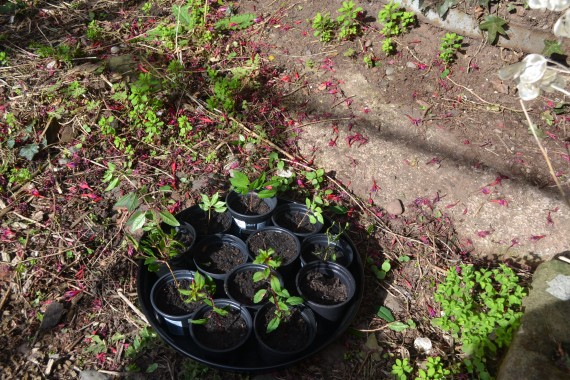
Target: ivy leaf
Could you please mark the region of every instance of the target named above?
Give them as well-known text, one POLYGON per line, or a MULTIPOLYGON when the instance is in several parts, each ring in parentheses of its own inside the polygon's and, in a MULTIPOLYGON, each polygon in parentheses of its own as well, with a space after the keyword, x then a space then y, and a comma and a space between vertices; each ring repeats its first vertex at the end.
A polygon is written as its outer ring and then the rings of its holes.
POLYGON ((499 17, 490 15, 485 18, 485 21, 479 24, 479 28, 482 30, 487 31, 488 41, 490 44, 494 44, 498 38, 498 35, 502 35, 506 38, 508 38, 507 34, 504 27, 507 26, 507 21, 499 17))
POLYGON ((32 143, 34 144, 29 144, 21 148, 20 152, 19 153, 20 156, 25 158, 30 161, 32 161, 34 156, 39 152, 39 148, 38 144, 32 143))
POLYGON ((542 55, 549 57, 550 57, 554 54, 565 55, 564 51, 561 48, 561 47, 560 43, 556 40, 544 40, 544 44, 545 46, 542 52, 542 55))
POLYGON ((457 4, 458 0, 445 0, 441 5, 437 6, 436 7, 438 15, 444 20, 445 20, 447 14, 450 8, 451 8, 457 4))

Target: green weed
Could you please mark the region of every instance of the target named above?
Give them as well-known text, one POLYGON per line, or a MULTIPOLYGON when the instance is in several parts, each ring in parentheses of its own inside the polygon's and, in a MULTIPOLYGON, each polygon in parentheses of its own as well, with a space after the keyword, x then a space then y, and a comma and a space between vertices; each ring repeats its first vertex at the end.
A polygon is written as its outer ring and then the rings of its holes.
POLYGON ((413 369, 413 368, 409 363, 408 359, 396 359, 396 361, 392 366, 391 370, 391 374, 393 374, 397 380, 407 380, 407 376, 412 373, 413 369))
POLYGON ((319 37, 321 42, 329 42, 333 40, 335 34, 336 26, 335 22, 333 21, 328 13, 322 15, 319 11, 315 16, 312 23, 312 27, 314 30, 314 36, 319 37))
POLYGON ((454 33, 446 33, 444 37, 441 40, 439 58, 447 65, 451 64, 456 60, 457 52, 461 49, 463 37, 454 33))
POLYGON ((336 11, 341 14, 336 19, 337 24, 339 25, 340 29, 338 37, 342 40, 349 40, 354 38, 361 34, 361 30, 360 25, 357 20, 358 14, 364 10, 360 7, 355 7, 355 3, 351 0, 342 2, 342 7, 336 11))
POLYGON ((381 33, 386 37, 397 36, 406 32, 416 21, 415 16, 413 12, 407 12, 397 4, 391 1, 391 2, 385 5, 380 11, 378 15, 378 20, 383 26, 381 33))
POLYGON ((504 265, 491 270, 483 269, 476 269, 471 265, 460 265, 460 275, 455 268, 450 269, 444 282, 439 285, 433 299, 441 305, 442 317, 432 319, 432 324, 448 332, 462 344, 461 350, 468 357, 463 361, 468 371, 482 379, 487 379, 491 377, 485 366, 487 358, 492 358, 496 356, 498 349, 507 347, 510 343, 514 332, 518 328, 522 314, 522 298, 526 295, 523 287, 518 284, 518 278, 511 268, 504 265))

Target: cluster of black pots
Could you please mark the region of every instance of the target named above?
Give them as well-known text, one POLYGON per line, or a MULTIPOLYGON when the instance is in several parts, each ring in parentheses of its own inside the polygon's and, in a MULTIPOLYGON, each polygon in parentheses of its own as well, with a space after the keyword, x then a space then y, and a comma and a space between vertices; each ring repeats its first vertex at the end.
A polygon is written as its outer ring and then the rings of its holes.
MULTIPOLYGON (((200 224, 207 220, 202 210, 195 206, 182 212, 176 216, 184 227, 184 233, 195 232, 191 247, 187 247, 179 258, 172 262, 168 270, 163 268, 161 276, 152 287, 150 298, 155 318, 168 333, 177 336, 190 335, 205 357, 220 358, 240 348, 248 341, 255 339, 260 357, 268 362, 277 362, 301 355, 308 350, 318 333, 327 333, 327 326, 335 325, 344 315, 345 311, 355 294, 357 283, 348 268, 355 252, 343 238, 332 243, 328 241, 327 235, 320 234, 321 224, 298 231, 294 228, 308 211, 303 204, 287 203, 277 207, 277 198, 261 199, 270 209, 265 215, 248 215, 235 211, 232 207, 239 194, 229 193, 226 199, 230 218, 217 216, 217 220, 224 221, 216 224, 217 230, 200 224), (266 244, 278 252, 282 247, 271 243, 273 238, 290 241, 293 254, 283 258, 283 264, 275 274, 292 295, 300 296, 305 300, 303 304, 292 309, 294 316, 306 326, 302 333, 302 339, 293 347, 277 347, 266 341, 267 336, 278 332, 266 333, 267 322, 274 306, 267 297, 259 304, 252 303, 252 293, 245 294, 236 288, 236 277, 243 279, 258 271, 266 269, 263 265, 251 263, 256 255, 252 250, 252 245, 266 244), (159 289, 169 283, 185 279, 192 282, 197 271, 214 279, 216 283, 215 305, 230 310, 237 320, 246 327, 244 331, 234 334, 237 338, 231 346, 214 347, 204 340, 203 325, 190 322, 209 315, 212 319, 212 307, 207 305, 191 311, 182 311, 180 315, 173 315, 160 309, 159 289), (346 298, 338 302, 324 302, 319 299, 312 299, 302 284, 304 278, 312 272, 325 279, 334 279, 346 289, 346 298), (230 268, 218 268, 212 252, 218 252, 223 245, 229 245, 234 252, 230 268), (325 261, 318 255, 311 255, 311 249, 327 249, 334 249, 343 260, 337 262, 325 261), (279 227, 279 223, 285 223, 290 229, 279 227), (290 212, 299 214, 291 217, 290 212)), ((288 321, 282 321, 278 329, 286 327, 288 321)))

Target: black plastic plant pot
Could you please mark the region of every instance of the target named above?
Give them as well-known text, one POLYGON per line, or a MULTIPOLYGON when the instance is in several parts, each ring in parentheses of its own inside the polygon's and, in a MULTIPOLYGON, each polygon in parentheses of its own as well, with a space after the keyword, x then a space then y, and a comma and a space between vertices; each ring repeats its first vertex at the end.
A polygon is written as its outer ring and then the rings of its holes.
MULTIPOLYGON (((246 263, 235 268, 229 273, 224 282, 224 289, 227 296, 232 300, 244 306, 254 314, 268 301, 267 296, 259 303, 254 303, 254 295, 260 290, 270 288, 269 280, 264 280, 256 282, 252 280, 255 273, 266 270, 268 267, 262 264, 246 263)), ((277 277, 283 287, 283 280, 278 272, 272 271, 272 275, 277 277)))
POLYGON ((205 323, 201 324, 190 323, 190 334, 196 344, 204 353, 205 357, 218 358, 225 358, 233 352, 243 346, 245 342, 249 339, 253 329, 253 320, 249 311, 240 304, 229 299, 216 299, 213 304, 218 308, 225 310, 227 314, 223 316, 213 311, 211 306, 205 305, 196 312, 194 316, 194 320, 206 319, 205 323))
POLYGON ((303 355, 311 346, 317 335, 317 322, 313 313, 310 309, 304 306, 291 307, 291 315, 285 319, 281 320, 277 329, 271 332, 267 332, 267 327, 269 322, 274 316, 275 305, 272 303, 266 303, 258 312, 255 316, 254 321, 254 332, 258 345, 258 349, 261 359, 269 363, 286 361, 303 355))
POLYGON ((186 270, 178 270, 171 273, 169 272, 158 279, 151 289, 150 294, 150 300, 155 317, 160 324, 171 334, 178 336, 189 334, 189 320, 193 318, 195 313, 203 304, 185 304, 179 296, 177 300, 178 294, 174 293, 178 291, 176 283, 182 287, 187 284, 191 283, 194 279, 194 272, 186 270))
POLYGON ((315 261, 303 266, 296 276, 296 287, 299 294, 305 301, 306 304, 318 315, 328 321, 337 321, 343 317, 346 308, 354 296, 356 291, 356 283, 354 278, 348 269, 338 264, 330 262, 315 261))
POLYGON ((246 239, 246 244, 252 258, 254 259, 259 253, 259 249, 268 250, 272 248, 275 252, 275 256, 281 258, 281 265, 276 269, 285 279, 296 272, 300 264, 298 259, 301 251, 301 245, 298 238, 290 231, 280 227, 274 226, 269 226, 254 232, 246 239))
POLYGON ((252 231, 260 229, 269 224, 271 216, 277 205, 277 198, 259 198, 256 192, 251 192, 246 195, 243 195, 232 191, 227 194, 226 203, 229 211, 233 218, 235 223, 241 230, 252 231))
POLYGON ((354 252, 347 240, 341 237, 339 240, 335 241, 330 240, 329 236, 325 234, 316 234, 305 238, 301 246, 301 261, 302 265, 316 261, 330 261, 335 262, 345 267, 349 267, 354 258, 354 252))
POLYGON ((308 236, 313 235, 321 231, 323 224, 318 221, 314 224, 310 222, 309 214, 314 217, 314 215, 304 204, 289 203, 288 204, 284 204, 276 208, 271 218, 273 225, 288 229, 301 239, 305 238, 308 236))
POLYGON ((199 270, 216 280, 223 281, 231 270, 239 265, 247 262, 249 258, 247 246, 241 239, 235 236, 227 234, 216 234, 200 241, 194 248, 193 253, 194 263, 199 270))
POLYGON ((191 224, 195 229, 198 239, 205 236, 222 233, 228 233, 232 226, 233 220, 231 215, 228 211, 221 213, 219 213, 212 211, 209 217, 207 212, 203 210, 197 205, 195 205, 177 214, 176 217, 181 223, 184 222, 191 224))

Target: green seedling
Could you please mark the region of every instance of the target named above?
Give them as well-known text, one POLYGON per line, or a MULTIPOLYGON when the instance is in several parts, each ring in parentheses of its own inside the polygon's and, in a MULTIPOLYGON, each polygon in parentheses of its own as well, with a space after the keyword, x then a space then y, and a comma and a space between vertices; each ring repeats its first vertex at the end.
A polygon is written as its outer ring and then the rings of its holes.
POLYGON ((382 42, 381 48, 383 52, 387 55, 390 55, 394 53, 395 51, 395 45, 391 37, 386 37, 382 42))
POLYGON ((383 26, 381 33, 386 37, 397 36, 406 32, 415 22, 415 16, 413 12, 407 12, 397 4, 392 1, 385 5, 380 11, 378 15, 378 20, 383 26))
POLYGON ((338 38, 342 40, 349 40, 354 38, 361 34, 361 30, 360 25, 357 19, 359 14, 364 10, 360 7, 355 7, 353 0, 348 1, 342 1, 342 7, 336 11, 341 14, 335 19, 340 28, 338 38))
POLYGON ((460 50, 462 46, 463 37, 458 35, 455 33, 446 33, 444 37, 441 40, 439 57, 446 65, 450 65, 456 60, 457 54, 460 50))
POLYGON ((367 260, 369 267, 374 274, 378 280, 383 280, 391 269, 391 265, 389 260, 385 260, 380 267, 377 266, 372 258, 368 257, 367 260))
POLYGON ((208 222, 211 218, 211 214, 212 210, 218 213, 224 213, 227 209, 226 202, 219 200, 220 193, 216 192, 211 198, 204 194, 201 195, 202 201, 199 205, 200 208, 208 214, 208 222))
POLYGON ((407 376, 412 373, 413 369, 413 368, 409 363, 408 359, 404 358, 406 359, 396 359, 395 363, 392 366, 391 370, 391 374, 393 374, 397 380, 407 380, 407 376))
POLYGON ((254 181, 250 181, 248 177, 243 173, 238 171, 233 171, 233 177, 229 179, 234 191, 243 195, 246 195, 251 192, 257 192, 258 198, 267 198, 274 197, 277 192, 279 183, 273 179, 266 182, 266 173, 264 172, 256 179, 254 181))
POLYGON ((336 25, 334 21, 330 17, 328 13, 322 15, 319 11, 315 16, 312 23, 312 27, 314 30, 314 36, 319 37, 321 42, 330 42, 334 38, 334 34, 336 29, 336 25))
MULTIPOLYGON (((226 316, 229 312, 223 308, 216 307, 214 301, 213 296, 216 290, 216 286, 212 278, 208 276, 204 276, 197 271, 196 270, 193 280, 188 288, 183 288, 177 283, 178 290, 184 302, 189 303, 197 303, 202 302, 211 307, 215 314, 221 316, 226 316)), ((206 318, 203 318, 190 320, 191 324, 204 324, 209 320, 206 318)))
POLYGON ((378 311, 377 314, 378 317, 388 322, 387 327, 394 331, 399 332, 403 331, 409 328, 415 329, 417 326, 415 322, 411 319, 409 319, 405 322, 397 321, 393 315, 391 310, 384 306, 381 306, 378 311))
POLYGON ((425 370, 420 368, 416 380, 438 380, 445 379, 449 378, 451 374, 450 370, 443 367, 443 363, 441 363, 441 359, 438 355, 438 357, 428 357, 425 370))
POLYGON ((297 227, 299 228, 307 216, 311 224, 315 224, 318 222, 322 224, 324 221, 322 210, 323 201, 321 197, 315 195, 312 200, 308 198, 305 199, 305 203, 307 208, 307 211, 299 223, 297 227))
POLYGON ((283 288, 278 278, 274 275, 275 271, 281 264, 281 259, 278 257, 274 257, 275 253, 274 249, 270 248, 267 250, 260 250, 259 254, 255 257, 254 263, 266 265, 267 267, 265 270, 254 273, 253 278, 254 282, 265 281, 269 281, 270 285, 269 289, 261 289, 254 295, 254 303, 260 303, 268 295, 270 302, 275 305, 275 310, 274 315, 268 324, 266 331, 270 333, 278 328, 282 320, 291 315, 291 311, 290 307, 299 305, 303 303, 302 297, 291 296, 287 289, 283 288))

